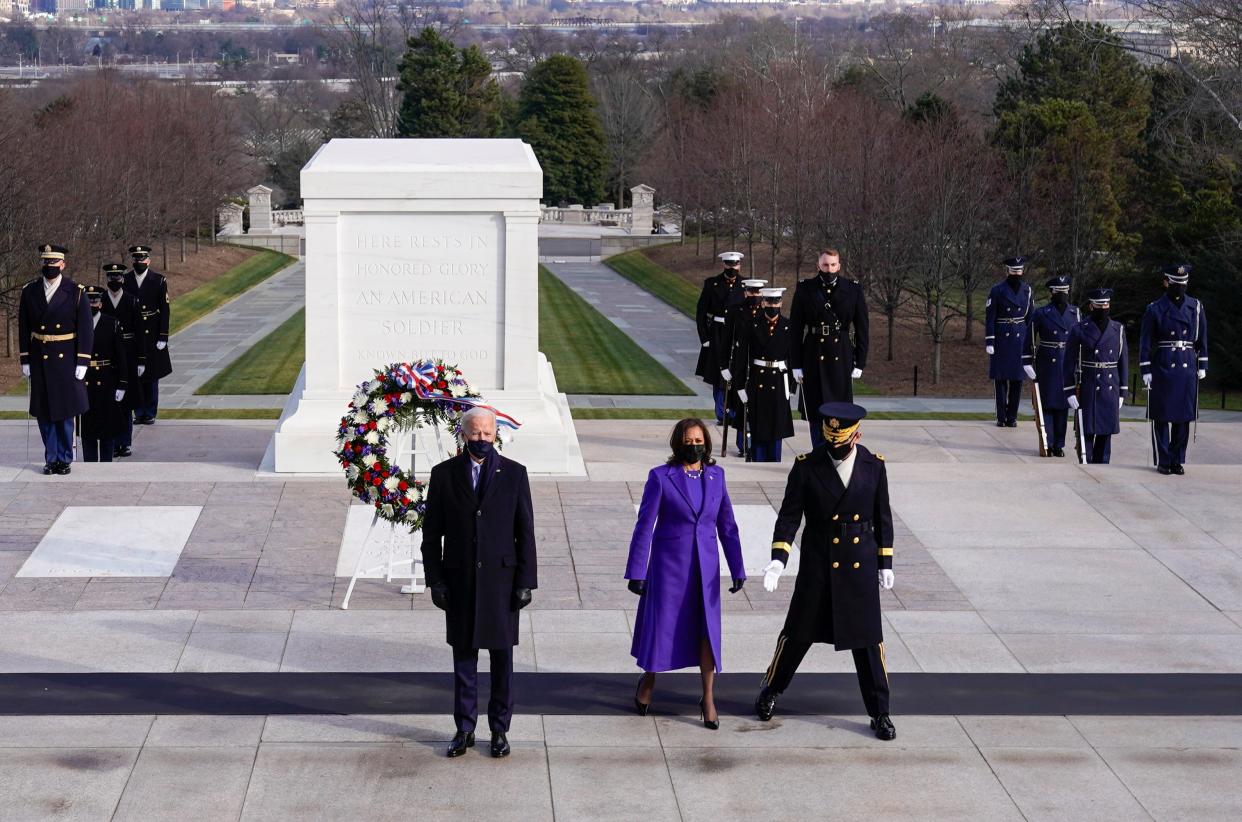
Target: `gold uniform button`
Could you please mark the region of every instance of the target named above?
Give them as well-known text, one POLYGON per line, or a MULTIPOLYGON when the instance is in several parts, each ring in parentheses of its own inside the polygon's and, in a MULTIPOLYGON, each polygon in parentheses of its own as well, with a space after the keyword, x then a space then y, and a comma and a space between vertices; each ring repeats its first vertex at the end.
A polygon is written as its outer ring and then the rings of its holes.
POLYGON ((832 517, 833 522, 834 521, 836 521, 839 519, 839 515, 838 514, 834 514, 832 517))
POLYGON ((832 568, 837 569, 839 566, 839 562, 834 561, 832 564, 832 568))
POLYGON ((833 544, 837 544, 840 542, 839 538, 835 537, 831 540, 833 544))
POLYGON ((49 355, 45 354, 44 354, 43 357, 43 359, 47 360, 49 355))
POLYGON ((65 354, 61 353, 59 355, 58 353, 58 358, 63 358, 65 354))
POLYGON ((856 562, 852 564, 854 569, 859 569, 860 567, 860 562, 856 562))
POLYGON ((856 536, 853 539, 853 543, 857 545, 860 541, 860 538, 856 536))
POLYGON ((860 515, 856 514, 854 516, 853 514, 853 519, 855 522, 859 521, 860 517, 860 515))

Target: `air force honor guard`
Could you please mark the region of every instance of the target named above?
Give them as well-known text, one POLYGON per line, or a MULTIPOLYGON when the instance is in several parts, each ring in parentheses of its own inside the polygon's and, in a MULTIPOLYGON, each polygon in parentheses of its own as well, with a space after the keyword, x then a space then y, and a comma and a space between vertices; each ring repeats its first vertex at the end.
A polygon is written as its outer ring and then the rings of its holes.
POLYGON ((1120 412, 1128 387, 1128 352, 1123 325, 1109 318, 1112 289, 1100 288, 1088 293, 1091 316, 1074 325, 1070 332, 1065 355, 1065 393, 1068 406, 1081 413, 1086 449, 1086 462, 1093 464, 1106 464, 1110 462, 1111 436, 1120 432, 1120 412))
POLYGON ((739 277, 741 261, 744 255, 735 251, 719 254, 724 266, 722 273, 706 279, 696 308, 696 322, 701 348, 695 374, 712 386, 717 424, 723 424, 726 411, 726 381, 721 372, 728 369, 731 354, 735 321, 744 304, 744 292, 739 277))
POLYGON ((114 439, 122 427, 122 416, 128 413, 123 404, 126 391, 128 375, 126 353, 119 323, 114 317, 103 314, 104 288, 92 285, 85 288, 94 327, 92 354, 85 380, 90 408, 81 415, 81 435, 84 462, 112 462, 114 454, 114 439))
POLYGON ((811 643, 832 643, 837 650, 851 649, 864 702, 871 719, 871 727, 878 739, 893 740, 897 734, 889 716, 889 686, 884 653, 879 590, 893 588, 893 527, 884 459, 857 444, 865 409, 851 403, 827 403, 819 408, 826 444, 798 457, 791 469, 774 531, 772 560, 764 570, 764 590, 775 591, 800 523, 806 516, 800 567, 787 617, 754 707, 760 721, 772 718, 778 696, 787 688, 811 643))
POLYGON ((150 246, 136 245, 129 248, 132 260, 132 270, 125 274, 124 288, 138 300, 142 325, 139 335, 139 348, 145 359, 145 368, 141 382, 141 406, 134 410, 135 423, 152 425, 158 413, 158 396, 159 380, 172 373, 168 343, 170 312, 166 277, 149 269, 150 246))
POLYGON ((119 263, 108 263, 101 266, 107 281, 107 290, 102 301, 102 313, 114 317, 119 325, 120 337, 124 348, 127 371, 125 375, 126 391, 122 407, 124 411, 114 438, 114 457, 132 457, 133 412, 141 405, 141 379, 145 372, 145 349, 141 348, 138 337, 142 335, 141 311, 136 296, 124 290, 126 266, 119 263))
POLYGON ((1142 320, 1140 340, 1139 365, 1144 385, 1150 391, 1147 415, 1152 422, 1153 458, 1160 474, 1182 474, 1190 432, 1190 423, 1198 417, 1198 381, 1206 376, 1208 364, 1207 323, 1203 303, 1185 294, 1192 267, 1182 264, 1167 267, 1163 270, 1166 293, 1147 307, 1142 320))
POLYGON ((1033 307, 1033 290, 1023 279, 1026 257, 1018 256, 1004 260, 1007 278, 992 287, 986 302, 985 350, 989 357, 989 376, 995 383, 997 427, 1016 427, 1016 422, 1023 378, 1036 379, 1028 340, 1028 329, 1033 307))
POLYGON ((69 475, 73 454, 73 420, 88 408, 86 387, 83 383, 91 358, 93 331, 90 309, 82 287, 63 275, 67 250, 62 246, 46 244, 39 247, 42 276, 26 284, 21 292, 19 310, 19 353, 22 372, 31 381, 29 413, 36 418, 45 449, 44 474, 69 475))
POLYGON ((1065 373, 1066 348, 1071 329, 1081 320, 1079 309, 1068 302, 1072 278, 1062 275, 1046 281, 1052 300, 1032 314, 1030 345, 1034 350, 1034 364, 1043 412, 1048 451, 1055 457, 1063 457, 1069 407, 1067 402, 1065 388, 1068 383, 1065 373))

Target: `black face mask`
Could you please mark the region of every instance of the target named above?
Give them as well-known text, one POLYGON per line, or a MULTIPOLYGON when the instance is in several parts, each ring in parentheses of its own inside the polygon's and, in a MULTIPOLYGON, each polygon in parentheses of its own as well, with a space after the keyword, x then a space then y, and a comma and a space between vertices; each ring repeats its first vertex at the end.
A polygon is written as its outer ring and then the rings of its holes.
POLYGON ((837 273, 833 273, 821 270, 819 275, 823 281, 825 285, 830 286, 834 285, 838 275, 837 273))
POLYGON ((134 271, 139 274, 146 272, 148 269, 149 263, 144 261, 142 262, 134 262, 133 267, 134 271))
POLYGON ((761 302, 761 298, 757 296, 746 296, 746 304, 753 308, 758 308, 761 302))
POLYGON ((101 310, 101 305, 91 304, 90 309, 92 316, 99 314, 101 310))
POLYGON ((768 306, 763 309, 766 316, 770 318, 777 318, 780 314, 780 308, 773 306, 768 306))
POLYGON ((121 290, 123 286, 123 281, 119 280, 109 279, 107 284, 109 289, 115 292, 121 290))
POLYGON ((702 444, 683 444, 677 449, 677 456, 685 465, 693 464, 701 461, 706 454, 706 446, 702 444))
POLYGON ((1061 292, 1054 292, 1051 296, 1052 303, 1059 308, 1064 308, 1068 302, 1068 294, 1061 292))
POLYGON ((722 274, 727 280, 732 281, 736 279, 739 272, 737 269, 725 268, 722 273, 722 274))
POLYGON ((42 275, 49 280, 53 279, 61 273, 61 267, 50 265, 43 265, 41 268, 42 275))
POLYGON ((836 444, 828 441, 827 449, 830 456, 835 460, 840 461, 845 459, 849 454, 853 446, 852 442, 847 439, 844 443, 836 444))
POLYGON ((1167 287, 1167 292, 1170 299, 1179 300, 1185 296, 1186 290, 1186 285, 1182 284, 1169 284, 1167 287))
POLYGON ((1007 281, 1010 286, 1015 288, 1019 286, 1022 281, 1022 275, 1011 274, 1007 276, 1007 281))
POLYGON ((1110 308, 1106 307, 1093 307, 1091 310, 1091 317, 1098 323, 1105 323, 1109 318, 1110 312, 1110 308))
POLYGON ((467 449, 472 456, 481 460, 486 459, 493 451, 493 443, 485 440, 469 440, 466 444, 467 449))

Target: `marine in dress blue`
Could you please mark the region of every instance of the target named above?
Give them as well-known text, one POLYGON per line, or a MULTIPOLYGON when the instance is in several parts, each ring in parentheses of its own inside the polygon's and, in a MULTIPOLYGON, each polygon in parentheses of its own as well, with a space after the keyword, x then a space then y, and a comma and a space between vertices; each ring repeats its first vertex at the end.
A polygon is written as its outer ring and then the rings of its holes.
POLYGON ((1086 462, 1093 464, 1107 464, 1110 460, 1112 435, 1120 433, 1120 410, 1127 392, 1128 372, 1128 350, 1123 326, 1109 317, 1113 289, 1099 288, 1088 293, 1091 315, 1072 326, 1066 347, 1065 396, 1070 407, 1080 410, 1086 449, 1086 462))
POLYGON ((997 427, 1015 427, 1023 378, 1034 378, 1034 370, 1027 371, 1032 365, 1033 356, 1030 350, 1028 335, 1033 306, 1033 290, 1022 280, 1027 258, 1019 256, 1004 260, 1007 277, 991 289, 986 304, 985 346, 989 357, 989 378, 995 381, 997 427))
POLYGON ((1054 457, 1063 457, 1069 407, 1064 389, 1067 382, 1065 375, 1066 349, 1071 329, 1082 319, 1078 307, 1068 303, 1072 279, 1064 274, 1050 279, 1046 283, 1052 300, 1035 311, 1032 316, 1029 335, 1030 346, 1034 351, 1034 366, 1041 399, 1048 450, 1054 457))
POLYGON ((1147 306, 1141 325, 1139 363, 1144 385, 1149 391, 1147 416, 1152 422, 1153 461, 1162 475, 1183 475, 1191 423, 1198 417, 1198 381, 1206 376, 1208 364, 1207 321, 1202 303, 1186 293, 1191 266, 1183 263, 1166 267, 1163 271, 1166 293, 1147 306))

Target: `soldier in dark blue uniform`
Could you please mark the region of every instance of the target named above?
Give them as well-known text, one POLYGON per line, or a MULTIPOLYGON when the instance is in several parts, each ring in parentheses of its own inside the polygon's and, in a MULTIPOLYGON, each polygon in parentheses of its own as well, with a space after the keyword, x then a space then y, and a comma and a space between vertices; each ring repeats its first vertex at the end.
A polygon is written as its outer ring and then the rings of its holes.
POLYGON ((883 741, 897 736, 889 715, 889 686, 884 652, 879 590, 893 588, 893 528, 884 458, 857 444, 865 409, 851 403, 829 403, 820 407, 826 444, 798 457, 790 472, 774 532, 771 562, 764 568, 764 590, 775 591, 801 521, 806 518, 801 547, 801 563, 787 617, 754 707, 760 720, 772 718, 778 697, 788 686, 805 654, 815 642, 832 643, 837 650, 851 649, 872 730, 883 741))
POLYGON ((102 313, 117 319, 124 349, 127 369, 125 376, 126 390, 122 406, 124 413, 114 436, 114 457, 128 457, 132 455, 133 412, 141 405, 141 378, 145 371, 145 351, 138 346, 142 327, 139 304, 136 297, 124 290, 126 266, 119 263, 106 263, 101 268, 107 279, 107 290, 102 301, 102 313))
POLYGON ((94 326, 92 354, 85 381, 90 408, 81 415, 81 437, 84 462, 112 462, 114 453, 113 440, 122 425, 122 417, 127 413, 123 406, 127 383, 127 365, 126 354, 119 323, 114 317, 103 314, 104 288, 92 285, 85 288, 94 326))
POLYGON ((1206 377, 1208 360, 1206 315, 1201 302, 1185 294, 1191 266, 1181 264, 1164 268, 1166 294, 1147 306, 1141 325, 1139 365, 1144 385, 1149 391, 1147 416, 1152 422, 1153 459, 1159 473, 1182 475, 1191 424, 1198 417, 1198 381, 1206 377))
POLYGON ((792 394, 792 384, 788 366, 788 359, 792 345, 792 335, 789 322, 781 313, 781 301, 785 288, 762 288, 762 308, 760 314, 743 327, 734 357, 733 372, 742 376, 738 394, 745 406, 744 422, 750 433, 751 442, 750 459, 755 462, 781 462, 782 440, 793 436, 794 431, 789 399, 792 394))
POLYGON ((1034 379, 1033 356, 1029 343, 1028 327, 1033 311, 1033 290, 1023 280, 1026 258, 1019 256, 1004 260, 1008 276, 991 289, 986 304, 985 348, 989 358, 989 378, 995 381, 997 427, 1015 427, 1023 378, 1034 379))
POLYGON ((1090 316, 1074 325, 1069 334, 1065 357, 1065 394, 1068 405, 1081 413, 1086 449, 1086 462, 1093 464, 1106 464, 1110 462, 1111 436, 1120 432, 1120 413, 1128 388, 1128 350, 1123 326, 1108 317, 1113 289, 1102 288, 1089 291, 1090 316))
POLYGON ((172 373, 168 344, 170 312, 166 277, 149 268, 150 246, 136 245, 129 248, 133 267, 125 274, 124 289, 138 300, 142 327, 139 333, 139 348, 145 359, 145 367, 141 381, 141 406, 134 410, 135 423, 153 425, 158 413, 159 380, 172 373))
POLYGON ((1079 309, 1068 302, 1072 278, 1062 275, 1050 279, 1047 283, 1052 301, 1033 312, 1029 338, 1035 353, 1034 369, 1039 388, 1049 452, 1056 457, 1064 457, 1064 448, 1069 408, 1064 390, 1067 380, 1064 373, 1066 348, 1071 328, 1081 320, 1079 309))
POLYGON ((738 456, 747 456, 746 433, 742 417, 744 401, 739 398, 739 390, 744 388, 746 370, 738 371, 738 379, 734 381, 734 365, 738 362, 750 362, 746 358, 746 348, 749 343, 749 327, 761 313, 762 302, 760 293, 767 280, 755 278, 742 279, 744 304, 733 320, 730 336, 733 342, 729 360, 721 375, 729 389, 729 396, 725 399, 730 421, 736 428, 735 442, 738 456))
POLYGON ((91 358, 93 330, 89 305, 83 294, 83 288, 64 275, 67 250, 62 246, 46 244, 39 247, 42 276, 26 284, 21 292, 19 310, 19 353, 22 372, 31 381, 29 413, 37 419, 45 450, 44 474, 69 474, 73 455, 73 420, 89 407, 83 381, 91 358))
POLYGON ((853 401, 852 380, 861 378, 866 362, 869 343, 869 318, 863 290, 860 284, 841 275, 840 257, 836 250, 829 248, 820 253, 817 276, 799 282, 793 295, 789 317, 793 339, 790 364, 794 378, 801 385, 803 414, 809 423, 812 448, 824 443, 819 407, 825 403, 853 401))
POLYGON ((732 251, 719 254, 725 268, 721 274, 705 279, 696 310, 696 322, 701 348, 695 374, 712 386, 717 424, 722 425, 726 412, 726 381, 721 372, 727 368, 730 360, 736 319, 741 313, 745 299, 739 275, 742 256, 741 252, 732 251))

